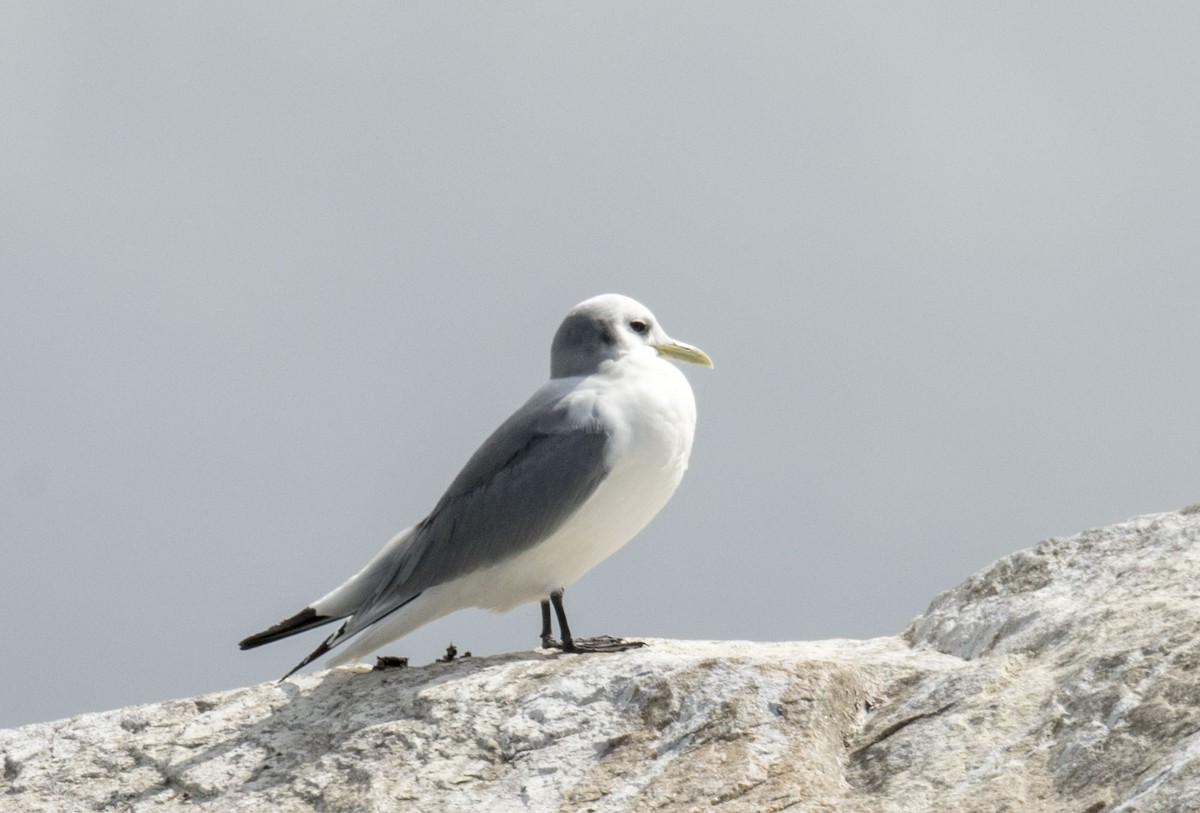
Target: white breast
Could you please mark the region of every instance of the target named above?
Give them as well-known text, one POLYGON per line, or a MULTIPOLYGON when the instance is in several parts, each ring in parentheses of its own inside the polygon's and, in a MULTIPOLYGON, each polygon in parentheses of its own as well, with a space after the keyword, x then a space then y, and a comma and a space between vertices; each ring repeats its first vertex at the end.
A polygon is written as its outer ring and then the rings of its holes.
POLYGON ((652 354, 625 357, 583 380, 569 396, 584 408, 594 410, 612 432, 608 455, 610 473, 581 508, 550 537, 536 547, 501 564, 461 579, 454 592, 472 599, 465 604, 500 611, 545 598, 551 591, 566 587, 628 542, 658 513, 678 487, 690 457, 696 420, 695 399, 684 375, 670 363, 652 354))

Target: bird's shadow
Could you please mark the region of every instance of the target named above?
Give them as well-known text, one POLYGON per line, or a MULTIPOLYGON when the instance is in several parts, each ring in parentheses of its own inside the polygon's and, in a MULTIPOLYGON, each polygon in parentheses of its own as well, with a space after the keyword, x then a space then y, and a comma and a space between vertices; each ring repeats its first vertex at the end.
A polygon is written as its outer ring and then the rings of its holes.
POLYGON ((239 691, 194 699, 196 715, 183 723, 183 741, 175 745, 169 758, 158 766, 170 787, 196 801, 238 789, 261 791, 290 782, 329 753, 338 752, 346 741, 371 727, 424 717, 431 703, 421 696, 425 690, 448 682, 466 679, 486 670, 494 670, 513 663, 555 660, 560 653, 543 650, 530 650, 483 657, 466 657, 419 667, 367 671, 343 667, 318 674, 319 682, 309 688, 313 674, 239 691), (253 717, 244 723, 228 724, 229 716, 253 717), (253 713, 259 705, 270 704, 270 711, 264 715, 253 713))

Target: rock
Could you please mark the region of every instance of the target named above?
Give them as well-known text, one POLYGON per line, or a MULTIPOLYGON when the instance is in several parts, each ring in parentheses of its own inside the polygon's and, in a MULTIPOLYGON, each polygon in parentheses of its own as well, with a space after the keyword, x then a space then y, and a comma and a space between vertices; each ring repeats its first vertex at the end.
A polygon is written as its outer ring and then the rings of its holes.
POLYGON ((936 600, 901 636, 869 640, 780 643, 650 641, 648 648, 614 655, 567 656, 535 651, 461 659, 409 669, 344 668, 186 700, 133 707, 0 732, 0 811, 370 810, 769 811, 1200 811, 1200 506, 1044 542, 1004 558, 936 600))

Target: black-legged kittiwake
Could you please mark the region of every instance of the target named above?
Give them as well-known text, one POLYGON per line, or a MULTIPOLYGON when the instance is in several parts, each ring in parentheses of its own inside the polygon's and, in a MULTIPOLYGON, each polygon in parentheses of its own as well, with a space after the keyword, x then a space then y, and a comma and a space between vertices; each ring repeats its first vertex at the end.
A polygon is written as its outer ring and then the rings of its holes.
POLYGON ((357 574, 292 617, 240 642, 244 650, 342 619, 340 627, 291 671, 296 671, 345 641, 351 643, 330 661, 332 665, 357 659, 433 620, 461 608, 477 607, 499 612, 540 599, 543 619, 542 646, 560 646, 565 652, 617 650, 633 645, 612 638, 593 642, 572 638, 562 606, 562 590, 625 544, 659 512, 680 484, 691 452, 696 419, 695 401, 687 379, 667 358, 713 366, 707 354, 695 347, 670 339, 647 308, 627 297, 609 294, 588 299, 570 310, 555 334, 551 349, 551 378, 480 446, 427 517, 397 535, 357 574), (561 645, 551 638, 549 609, 552 602, 560 622, 561 645))

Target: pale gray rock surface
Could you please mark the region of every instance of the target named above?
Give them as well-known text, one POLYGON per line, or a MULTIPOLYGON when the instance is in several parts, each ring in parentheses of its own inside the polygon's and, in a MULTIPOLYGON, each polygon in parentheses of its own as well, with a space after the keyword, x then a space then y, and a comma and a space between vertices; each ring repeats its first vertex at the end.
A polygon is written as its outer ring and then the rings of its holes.
POLYGON ((121 709, 0 732, 0 811, 578 811, 1017 811, 1200 811, 1200 507, 1059 538, 1007 557, 944 594, 900 636, 863 641, 776 643, 651 641, 647 649, 612 655, 565 656, 532 651, 384 672, 345 668, 184 700, 121 709))

